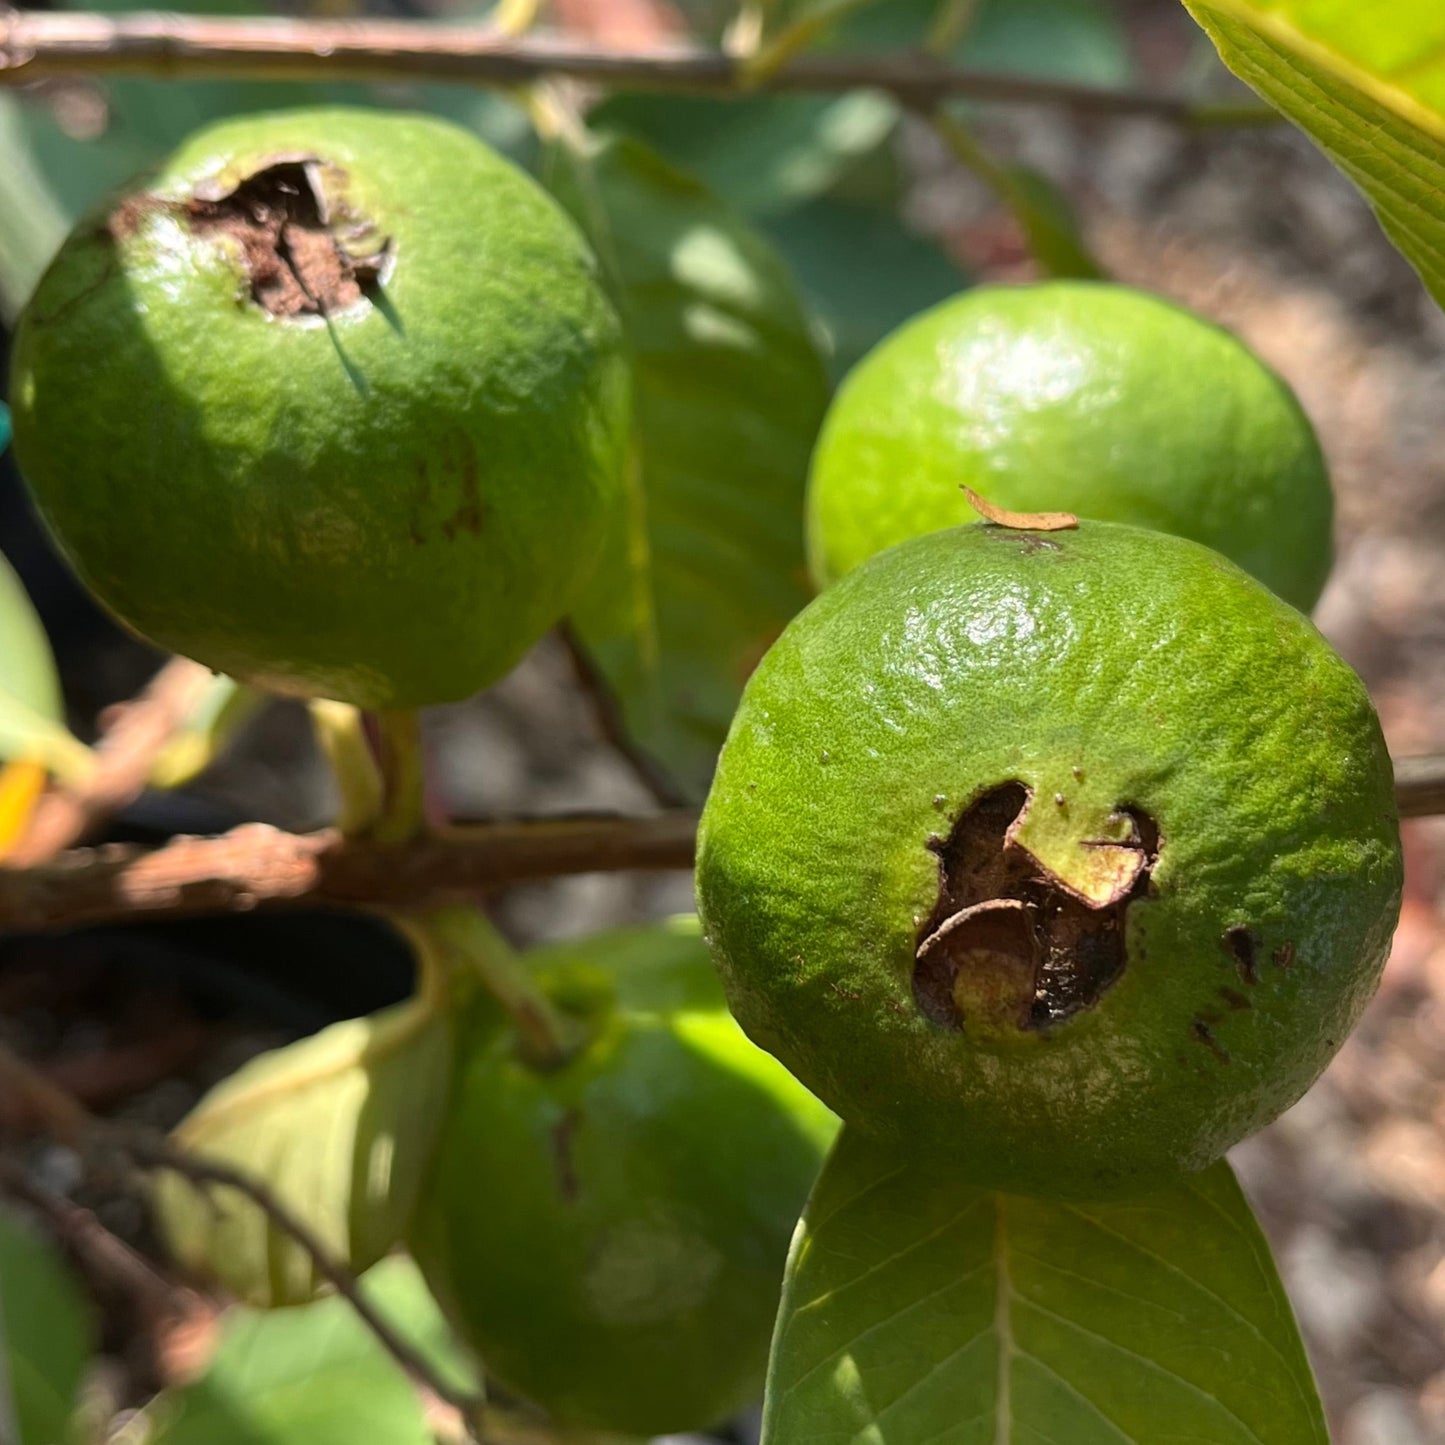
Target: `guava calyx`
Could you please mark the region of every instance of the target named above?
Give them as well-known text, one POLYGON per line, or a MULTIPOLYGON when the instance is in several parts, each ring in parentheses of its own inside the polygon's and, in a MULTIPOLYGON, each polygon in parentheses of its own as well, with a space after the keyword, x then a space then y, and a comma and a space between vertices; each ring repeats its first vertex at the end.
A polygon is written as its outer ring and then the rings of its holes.
POLYGON ((337 215, 322 181, 323 172, 336 170, 316 156, 277 156, 230 188, 200 186, 182 209, 195 236, 227 236, 239 250, 254 302, 276 318, 328 317, 374 297, 393 253, 389 239, 358 254, 352 247, 372 230, 367 224, 337 215), (346 244, 337 229, 340 220, 348 220, 346 244))
POLYGON ((1159 831, 1151 817, 1134 807, 1121 806, 1112 817, 1116 837, 1078 840, 1076 851, 1084 870, 1077 878, 1048 867, 1019 838, 1033 802, 1033 791, 1017 780, 989 789, 961 813, 947 838, 929 841, 939 860, 939 892, 936 906, 919 931, 913 978, 914 999, 922 1015, 939 1028, 957 1032, 974 1025, 992 1033, 1040 1031, 1095 1005, 1127 965, 1125 922, 1130 903, 1148 893, 1159 850, 1159 831))

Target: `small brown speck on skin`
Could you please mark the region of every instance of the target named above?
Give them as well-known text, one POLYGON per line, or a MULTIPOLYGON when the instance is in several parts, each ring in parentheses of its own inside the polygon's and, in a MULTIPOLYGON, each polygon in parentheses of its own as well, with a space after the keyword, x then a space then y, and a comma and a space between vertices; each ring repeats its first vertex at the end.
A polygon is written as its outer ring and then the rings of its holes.
POLYGON ((1224 1063, 1232 1062, 1230 1056, 1226 1049, 1219 1043, 1210 1026, 1204 1019, 1196 1018, 1192 1025, 1193 1036, 1202 1043, 1224 1063))

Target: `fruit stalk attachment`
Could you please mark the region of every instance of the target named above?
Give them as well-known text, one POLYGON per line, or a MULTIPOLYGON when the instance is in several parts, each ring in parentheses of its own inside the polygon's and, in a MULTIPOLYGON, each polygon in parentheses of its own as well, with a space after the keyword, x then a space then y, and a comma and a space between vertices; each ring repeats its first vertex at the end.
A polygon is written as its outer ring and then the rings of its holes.
POLYGON ((425 768, 419 714, 415 709, 398 709, 371 713, 368 731, 381 781, 380 807, 371 831, 376 841, 383 843, 403 843, 423 832, 425 821, 425 768))
POLYGON ((416 945, 419 959, 455 978, 471 976, 500 1006, 511 1020, 525 1061, 538 1070, 549 1070, 563 1067, 583 1041, 580 1028, 560 1013, 537 987, 517 954, 480 910, 469 906, 454 906, 396 920, 416 945))

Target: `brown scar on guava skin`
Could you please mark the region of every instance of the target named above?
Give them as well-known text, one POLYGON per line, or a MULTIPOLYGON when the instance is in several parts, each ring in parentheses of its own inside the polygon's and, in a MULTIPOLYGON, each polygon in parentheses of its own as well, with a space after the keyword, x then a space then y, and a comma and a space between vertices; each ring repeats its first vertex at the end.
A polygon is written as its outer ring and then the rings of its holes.
POLYGON ((1258 982, 1258 966, 1257 962, 1258 942, 1253 932, 1246 925, 1231 925, 1222 935, 1222 944, 1235 961, 1241 978, 1246 984, 1253 985, 1258 982))
POLYGON ((1223 1063, 1232 1063, 1231 1056, 1215 1036, 1209 1022, 1202 1018, 1196 1018, 1192 1025, 1192 1036, 1205 1046, 1223 1063))
POLYGON ((551 1130, 551 1139, 554 1169, 559 1197, 566 1203, 575 1202, 580 1194, 580 1183, 576 1170, 573 1152, 573 1139, 582 1120, 581 1110, 571 1107, 551 1130))
POLYGON ((913 977, 914 1000, 922 1016, 938 1028, 959 1032, 968 1020, 1030 1032, 1049 1028, 1096 1004, 1126 967, 1125 924, 1129 904, 1148 893, 1160 846, 1159 829, 1143 810, 1127 805, 1117 810, 1131 819, 1134 842, 1114 846, 1137 848, 1140 857, 1127 888, 1100 905, 1082 899, 1016 842, 1017 823, 1026 815, 1032 794, 1024 784, 1011 780, 982 793, 957 819, 947 839, 931 839, 928 845, 939 858, 939 895, 934 909, 918 932, 913 977))
POLYGON ((111 219, 112 234, 119 236, 135 228, 146 208, 180 209, 195 236, 225 236, 239 249, 253 302, 278 319, 332 316, 376 295, 395 252, 390 240, 364 254, 354 254, 343 241, 342 230, 350 241, 367 234, 365 225, 334 211, 320 178, 329 169, 321 159, 307 155, 274 156, 229 190, 203 184, 181 205, 158 198, 133 198, 121 205, 111 219))

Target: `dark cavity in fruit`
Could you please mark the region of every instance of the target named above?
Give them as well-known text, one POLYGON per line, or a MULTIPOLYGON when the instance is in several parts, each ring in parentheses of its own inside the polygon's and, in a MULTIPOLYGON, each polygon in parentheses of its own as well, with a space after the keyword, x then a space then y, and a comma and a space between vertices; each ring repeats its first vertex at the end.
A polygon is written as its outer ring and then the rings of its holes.
POLYGON ((1148 893, 1159 846, 1159 832, 1151 817, 1134 807, 1120 807, 1119 813, 1130 818, 1142 863, 1127 894, 1098 908, 1079 899, 1012 838, 1012 832, 1032 801, 1029 788, 1013 780, 986 792, 961 814, 947 839, 928 844, 939 857, 939 895, 935 908, 919 932, 913 979, 915 1001, 922 1015, 938 1027, 959 1032, 968 1018, 1030 1031, 1050 1027, 1097 1003, 1126 967, 1125 924, 1130 903, 1148 893))
POLYGON ((373 254, 355 256, 345 249, 334 228, 336 220, 320 181, 323 163, 314 157, 282 158, 249 176, 231 191, 212 197, 199 192, 185 209, 195 235, 224 234, 234 239, 241 251, 253 301, 277 318, 326 317, 346 309, 375 293, 389 257, 389 243, 373 254))

